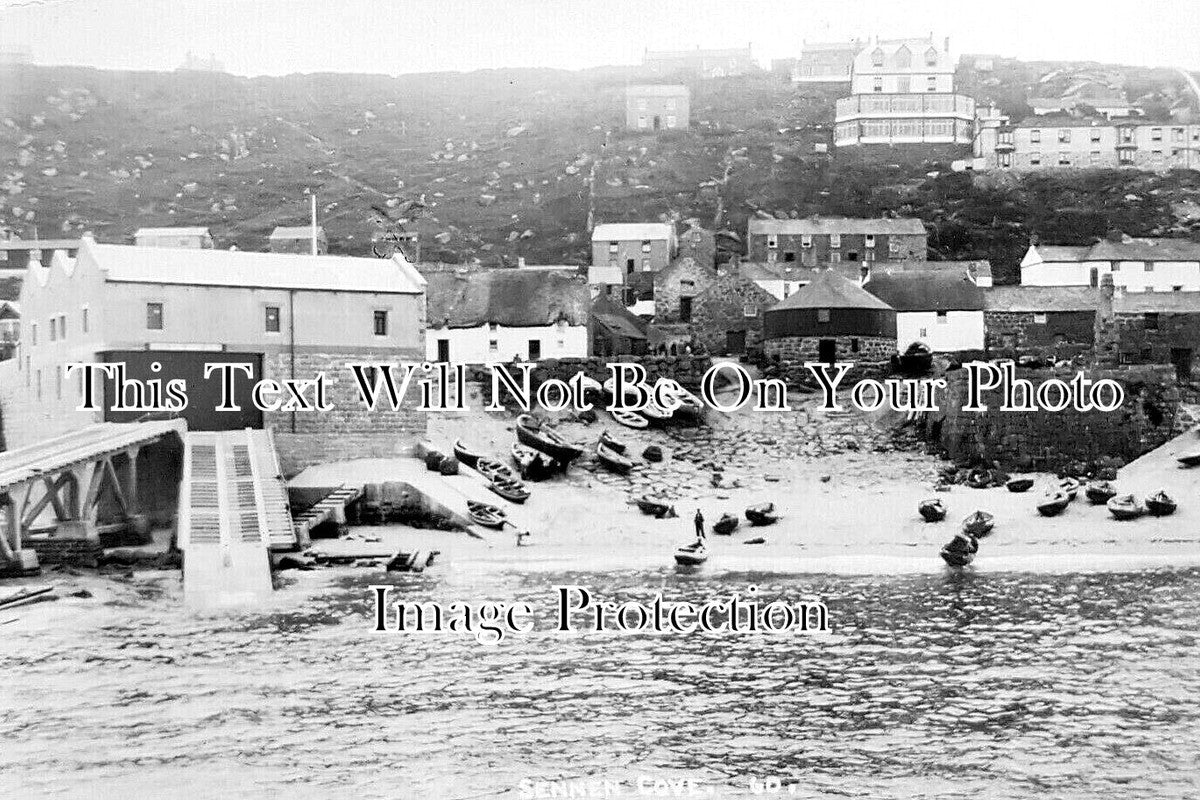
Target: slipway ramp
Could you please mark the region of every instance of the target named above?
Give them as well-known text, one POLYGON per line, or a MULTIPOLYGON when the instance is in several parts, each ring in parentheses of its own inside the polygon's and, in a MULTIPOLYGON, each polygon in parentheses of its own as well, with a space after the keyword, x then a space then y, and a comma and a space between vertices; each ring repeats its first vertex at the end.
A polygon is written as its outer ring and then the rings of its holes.
POLYGON ((269 597, 272 587, 268 549, 294 547, 295 535, 287 501, 286 487, 280 474, 272 434, 268 431, 247 430, 223 432, 188 432, 184 439, 184 463, 179 506, 178 545, 183 553, 184 593, 187 606, 200 609, 229 607, 257 603, 269 597))

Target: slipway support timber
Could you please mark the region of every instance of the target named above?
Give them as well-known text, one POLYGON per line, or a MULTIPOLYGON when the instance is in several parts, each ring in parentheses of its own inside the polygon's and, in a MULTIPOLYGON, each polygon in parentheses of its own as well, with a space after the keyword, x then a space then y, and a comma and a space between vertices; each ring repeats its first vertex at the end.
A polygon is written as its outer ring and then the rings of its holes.
POLYGON ((223 432, 190 432, 184 436, 184 460, 178 519, 178 546, 183 552, 184 602, 197 609, 241 605, 264 600, 272 591, 269 549, 294 549, 296 540, 285 487, 278 464, 271 431, 247 430, 223 432))
POLYGON ((38 520, 48 509, 52 509, 55 519, 55 535, 64 538, 99 540, 97 519, 100 499, 106 490, 113 500, 121 518, 117 525, 130 525, 139 517, 138 496, 138 455, 141 449, 170 435, 183 436, 188 426, 182 419, 136 423, 100 423, 26 447, 0 454, 0 506, 4 513, 4 525, 0 532, 0 563, 19 561, 24 544, 38 520))

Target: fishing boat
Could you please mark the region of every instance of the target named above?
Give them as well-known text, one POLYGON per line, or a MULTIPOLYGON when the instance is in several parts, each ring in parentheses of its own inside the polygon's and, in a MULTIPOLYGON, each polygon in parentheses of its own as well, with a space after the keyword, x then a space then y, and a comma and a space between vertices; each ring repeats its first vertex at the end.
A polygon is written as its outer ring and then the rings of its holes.
POLYGON ((657 392, 659 386, 665 385, 670 394, 680 403, 674 412, 674 416, 696 419, 702 417, 706 407, 698 397, 684 388, 675 380, 667 378, 660 378, 656 381, 655 388, 657 392))
POLYGON ((621 410, 611 410, 610 413, 614 420, 621 425, 634 429, 646 429, 649 425, 649 420, 637 412, 621 410))
POLYGON ((731 535, 739 526, 740 522, 739 518, 735 515, 727 513, 723 513, 721 517, 713 525, 713 533, 720 535, 731 535))
POLYGON ((1178 462, 1182 467, 1189 468, 1200 465, 1200 453, 1196 453, 1194 454, 1187 455, 1176 458, 1178 462))
POLYGON ((1064 492, 1060 490, 1056 490, 1048 492, 1037 505, 1037 510, 1042 516, 1049 517, 1056 516, 1064 511, 1071 501, 1070 497, 1064 492))
POLYGON ((470 450, 465 446, 461 440, 455 440, 453 447, 453 451, 455 456, 460 462, 469 467, 475 467, 477 463, 481 458, 481 454, 470 450))
POLYGON ((510 467, 497 459, 481 456, 475 460, 474 469, 489 480, 500 479, 509 481, 520 482, 520 476, 510 467))
POLYGON ((947 514, 947 509, 941 498, 932 498, 921 501, 918 506, 918 511, 923 518, 928 522, 936 522, 944 520, 947 514))
POLYGON ((904 352, 898 358, 898 364, 901 371, 907 374, 922 374, 927 372, 932 368, 933 353, 930 347, 923 342, 917 341, 909 345, 904 352))
POLYGON ((636 504, 643 513, 660 519, 677 516, 673 506, 664 501, 647 496, 636 499, 636 504))
POLYGON ((672 418, 673 413, 655 404, 651 401, 646 403, 640 410, 640 414, 651 424, 664 424, 672 418))
POLYGON ((600 434, 599 441, 612 451, 622 454, 626 453, 627 447, 624 443, 614 438, 605 430, 600 434))
POLYGON ((597 442, 595 453, 598 459, 603 466, 613 472, 620 474, 626 474, 631 471, 634 466, 634 462, 609 446, 602 439, 597 442))
POLYGON ((1062 479, 1058 485, 1059 489, 1065 493, 1071 501, 1075 500, 1082 485, 1078 479, 1068 477, 1062 479))
POLYGON ((674 553, 674 558, 677 564, 681 566, 698 566, 704 564, 707 559, 707 550, 701 541, 697 541, 689 545, 682 546, 676 549, 674 553))
POLYGON ((962 521, 961 528, 964 533, 977 538, 984 538, 992 532, 994 525, 994 518, 992 514, 981 510, 977 510, 962 521))
POLYGON ((473 500, 468 500, 468 515, 472 522, 485 527, 497 529, 503 528, 507 521, 505 512, 499 507, 473 500))
POLYGON ((521 481, 502 478, 494 475, 489 480, 488 488, 501 497, 511 502, 519 504, 525 502, 531 494, 521 481))
POLYGON ((523 413, 516 421, 516 433, 520 443, 544 453, 563 465, 568 464, 583 453, 582 448, 568 442, 559 434, 542 425, 533 416, 523 413))
POLYGON ((522 478, 533 480, 540 480, 556 471, 556 463, 548 456, 534 449, 515 442, 511 447, 512 459, 517 465, 522 478))
POLYGON ((1160 491, 1146 498, 1145 505, 1147 512, 1153 516, 1167 516, 1175 512, 1177 505, 1176 501, 1163 491, 1160 491))
POLYGON ((586 375, 580 375, 578 379, 584 398, 587 398, 589 394, 598 396, 603 394, 603 386, 599 381, 586 375))
POLYGON ((1146 510, 1133 494, 1123 494, 1115 496, 1107 501, 1107 507, 1112 516, 1118 520, 1131 520, 1140 517, 1146 510))
POLYGON ((1109 481, 1090 481, 1085 488, 1085 496, 1092 505, 1102 505, 1117 494, 1117 490, 1109 481))
POLYGON ((942 548, 939 553, 941 557, 950 567, 964 567, 970 564, 978 551, 978 541, 973 537, 967 534, 959 534, 942 548))
POLYGON ((1016 493, 1022 493, 1027 491, 1033 486, 1034 482, 1033 478, 1023 477, 1010 479, 1006 484, 1006 488, 1011 492, 1016 493))
POLYGON ((745 516, 752 526, 763 526, 772 524, 778 520, 778 514, 773 503, 765 503, 748 507, 745 511, 745 516))

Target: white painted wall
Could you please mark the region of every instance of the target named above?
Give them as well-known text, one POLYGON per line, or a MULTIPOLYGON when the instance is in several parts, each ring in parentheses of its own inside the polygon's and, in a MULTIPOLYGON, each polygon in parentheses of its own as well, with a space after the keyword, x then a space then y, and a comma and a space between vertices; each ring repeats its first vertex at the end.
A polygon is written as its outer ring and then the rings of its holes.
POLYGON ((438 356, 438 341, 449 340, 449 358, 452 363, 485 364, 512 362, 517 355, 523 361, 529 361, 529 340, 538 340, 541 344, 541 359, 588 357, 588 332, 586 326, 572 326, 563 324, 534 327, 521 327, 513 328, 483 325, 473 328, 429 328, 426 333, 426 359, 435 362, 438 356), (493 341, 497 344, 494 350, 491 345, 493 341))
POLYGON ((975 311, 949 311, 940 320, 936 311, 902 312, 897 314, 897 349, 902 352, 914 341, 923 341, 936 352, 951 352, 965 350, 983 349, 985 340, 984 316, 983 310, 975 311))
POLYGON ((809 282, 803 281, 776 279, 760 279, 755 281, 758 286, 780 300, 785 299, 798 291, 809 282))
POLYGON ((1097 283, 1100 277, 1111 272, 1114 285, 1135 293, 1149 291, 1167 292, 1176 290, 1187 291, 1200 291, 1200 261, 1172 262, 1154 262, 1126 261, 1118 262, 1117 269, 1113 271, 1111 262, 1047 262, 1028 259, 1021 266, 1021 285, 1044 286, 1092 286, 1092 270, 1096 269, 1097 283))

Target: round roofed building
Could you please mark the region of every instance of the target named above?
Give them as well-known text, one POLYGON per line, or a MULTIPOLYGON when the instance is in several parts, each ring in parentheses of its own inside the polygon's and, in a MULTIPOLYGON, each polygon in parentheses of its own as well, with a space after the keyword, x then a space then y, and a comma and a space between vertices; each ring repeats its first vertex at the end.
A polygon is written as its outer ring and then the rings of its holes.
POLYGON ((888 362, 896 350, 897 316, 895 309, 857 284, 831 270, 818 274, 811 282, 767 311, 764 320, 764 350, 767 356, 792 364, 819 361, 832 364, 839 362, 870 363, 888 362))

